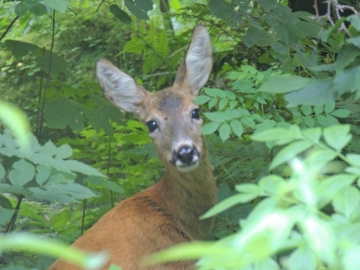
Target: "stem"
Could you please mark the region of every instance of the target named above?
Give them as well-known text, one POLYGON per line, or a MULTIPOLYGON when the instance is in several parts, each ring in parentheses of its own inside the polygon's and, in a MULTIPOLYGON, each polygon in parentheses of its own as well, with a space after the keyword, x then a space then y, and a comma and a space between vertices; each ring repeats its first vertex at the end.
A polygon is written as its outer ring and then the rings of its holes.
MULTIPOLYGON (((41 127, 42 123, 41 122, 42 104, 41 100, 43 85, 43 81, 44 73, 41 69, 40 80, 40 84, 38 94, 38 104, 36 120, 36 131, 35 133, 38 139, 41 137, 41 127)), ((43 49, 43 57, 45 54, 45 46, 43 49)))
POLYGON ((39 135, 38 140, 41 141, 42 133, 43 122, 44 112, 45 103, 46 99, 47 91, 49 88, 49 87, 51 76, 52 57, 54 44, 55 30, 55 11, 54 9, 52 16, 52 36, 51 47, 49 53, 49 63, 47 80, 45 88, 42 102, 42 106, 40 116, 40 120, 39 125, 40 123, 39 130, 39 135))
POLYGON ((2 40, 6 35, 16 21, 19 17, 20 16, 16 16, 11 22, 8 26, 3 33, 0 38, 0 43, 2 40))
MULTIPOLYGON (((110 136, 109 139, 108 151, 107 166, 107 176, 109 176, 109 172, 111 160, 111 148, 112 136, 110 136)), ((113 194, 114 193, 110 190, 111 207, 112 208, 114 207, 113 194)))
POLYGON ((83 211, 82 215, 81 230, 81 235, 83 235, 84 231, 84 222, 86 211, 87 200, 86 198, 83 202, 83 211))
POLYGON ((6 230, 6 233, 13 231, 14 227, 20 207, 22 200, 25 197, 22 195, 21 194, 18 198, 18 202, 15 208, 15 211, 10 221, 6 230))

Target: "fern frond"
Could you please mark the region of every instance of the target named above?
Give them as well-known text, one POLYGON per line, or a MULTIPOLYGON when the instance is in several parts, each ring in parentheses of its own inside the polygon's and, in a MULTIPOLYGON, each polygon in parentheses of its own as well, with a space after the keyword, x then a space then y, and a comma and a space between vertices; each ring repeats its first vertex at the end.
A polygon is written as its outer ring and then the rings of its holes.
POLYGON ((154 21, 151 21, 150 25, 150 29, 149 29, 147 34, 146 36, 146 40, 151 47, 154 48, 156 46, 157 42, 157 35, 158 37, 157 29, 154 23, 154 21))
POLYGON ((169 53, 169 44, 167 36, 165 30, 163 29, 160 34, 156 48, 157 53, 164 59, 168 57, 169 53))
POLYGON ((152 71, 153 64, 154 60, 154 55, 152 53, 148 53, 150 54, 147 54, 146 58, 143 64, 143 75, 147 75, 150 71, 152 71))
POLYGON ((127 53, 142 54, 145 49, 145 45, 143 41, 134 35, 131 40, 126 43, 123 50, 122 49, 122 53, 127 53))

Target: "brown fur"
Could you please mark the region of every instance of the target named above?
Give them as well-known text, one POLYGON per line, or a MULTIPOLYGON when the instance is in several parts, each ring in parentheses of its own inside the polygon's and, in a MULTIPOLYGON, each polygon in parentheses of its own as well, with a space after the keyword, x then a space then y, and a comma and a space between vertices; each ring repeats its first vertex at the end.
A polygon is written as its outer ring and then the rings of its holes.
MULTIPOLYGON (((192 102, 200 88, 209 75, 211 68, 211 48, 208 40, 204 40, 204 44, 199 42, 198 31, 202 39, 207 37, 207 31, 200 25, 195 28, 193 38, 186 59, 179 70, 173 87, 154 93, 147 92, 127 75, 117 69, 106 60, 100 60, 98 64, 99 82, 103 89, 104 93, 116 106, 134 112, 143 123, 154 119, 158 125, 158 130, 150 134, 157 150, 158 156, 165 165, 166 171, 163 179, 153 186, 123 201, 105 215, 90 229, 72 245, 87 251, 98 251, 105 250, 109 252, 111 257, 109 263, 102 269, 106 269, 111 264, 117 264, 125 270, 146 269, 194 269, 194 262, 190 261, 175 262, 150 266, 140 266, 140 259, 145 256, 183 242, 203 239, 212 227, 212 220, 199 220, 199 216, 203 214, 216 203, 216 186, 204 141, 201 135, 201 119, 192 119, 191 112, 198 107, 192 102), (194 169, 188 172, 180 172, 171 162, 176 147, 190 141, 197 148, 200 158, 199 165, 194 169), (196 74, 200 79, 195 78, 188 74, 189 70, 186 65, 195 59, 203 57, 201 48, 204 52, 204 67, 200 62, 201 73, 196 74), (208 66, 210 60, 210 70, 208 66)), ((58 259, 49 269, 54 270, 71 270, 80 268, 58 259)))

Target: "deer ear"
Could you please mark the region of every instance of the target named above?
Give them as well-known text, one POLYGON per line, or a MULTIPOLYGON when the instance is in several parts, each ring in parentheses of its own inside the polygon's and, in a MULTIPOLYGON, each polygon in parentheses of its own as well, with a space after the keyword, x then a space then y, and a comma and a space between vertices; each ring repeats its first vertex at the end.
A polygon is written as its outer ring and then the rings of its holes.
POLYGON ((189 87, 193 95, 196 96, 199 90, 204 86, 208 79, 212 69, 212 51, 210 38, 208 32, 202 24, 198 24, 194 29, 192 39, 184 61, 180 66, 178 70, 174 84, 180 85, 184 84, 189 87))
POLYGON ((109 61, 105 59, 98 59, 96 66, 96 73, 99 84, 105 96, 116 106, 128 112, 132 112, 138 114, 140 113, 141 103, 144 98, 148 93, 139 85, 135 81, 132 77, 125 73, 120 70, 116 67, 109 61))

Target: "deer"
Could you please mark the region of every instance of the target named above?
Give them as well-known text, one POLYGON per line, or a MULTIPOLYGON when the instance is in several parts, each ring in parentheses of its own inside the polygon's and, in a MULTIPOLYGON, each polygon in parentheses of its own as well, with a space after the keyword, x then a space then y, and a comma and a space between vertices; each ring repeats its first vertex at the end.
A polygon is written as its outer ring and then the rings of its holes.
MULTIPOLYGON (((151 270, 166 269, 170 270, 195 269, 195 261, 180 261, 151 265, 142 265, 141 259, 151 254, 181 243, 192 241, 203 240, 212 228, 213 219, 202 220, 198 218, 216 204, 217 187, 204 138, 201 133, 202 125, 202 120, 200 116, 199 106, 194 103, 199 91, 207 82, 212 69, 212 50, 210 38, 206 29, 201 23, 194 28, 190 44, 185 57, 178 69, 175 80, 172 86, 156 92, 148 92, 131 77, 116 67, 109 61, 105 59, 98 59, 96 66, 96 75, 101 89, 108 100, 122 110, 135 114, 137 118, 147 126, 149 134, 155 146, 158 157, 165 166, 165 174, 161 180, 154 185, 122 201, 102 217, 85 233, 73 243, 74 247, 90 252, 106 250, 110 255, 110 259, 103 269, 108 269, 109 265, 114 264, 121 266, 123 270, 133 270, 138 269, 151 270)), ((79 268, 60 259, 54 262, 49 269, 54 270, 74 270, 79 268)))

